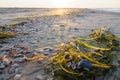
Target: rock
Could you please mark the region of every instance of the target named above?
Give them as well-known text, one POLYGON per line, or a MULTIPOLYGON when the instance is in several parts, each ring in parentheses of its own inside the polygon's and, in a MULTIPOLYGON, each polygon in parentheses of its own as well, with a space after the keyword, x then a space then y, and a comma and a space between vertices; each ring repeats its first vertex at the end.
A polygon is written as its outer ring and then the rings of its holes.
POLYGON ((1 76, 0 74, 0 80, 4 80, 4 76, 5 77, 3 73, 1 76))
POLYGON ((11 67, 13 68, 8 69, 8 73, 10 74, 15 73, 15 68, 11 67))
POLYGON ((23 35, 29 35, 29 33, 27 32, 23 32, 23 35))
POLYGON ((5 54, 1 59, 0 62, 0 70, 4 69, 4 68, 10 64, 11 62, 7 57, 5 54))
POLYGON ((78 67, 79 67, 82 68, 80 67, 91 69, 92 67, 92 63, 90 61, 86 60, 82 60, 78 63, 78 67))
POLYGON ((21 74, 17 74, 14 76, 14 80, 21 80, 19 79, 23 76, 21 74))
POLYGON ((37 44, 37 42, 35 41, 30 41, 29 43, 33 44, 37 44))
POLYGON ((49 55, 51 53, 55 53, 55 50, 51 48, 44 48, 43 51, 44 55, 49 55))
POLYGON ((20 74, 22 72, 22 68, 16 68, 15 71, 15 73, 20 74))
POLYGON ((49 51, 53 51, 53 49, 49 48, 44 48, 44 51, 49 52, 49 51))
POLYGON ((74 28, 74 30, 80 30, 78 28, 74 28))
POLYGON ((11 67, 18 68, 20 65, 16 63, 15 62, 12 66, 11 64, 11 67))
POLYGON ((16 50, 10 50, 9 52, 10 56, 14 57, 16 53, 16 50))
POLYGON ((3 47, 0 43, 0 48, 2 48, 3 47))
POLYGON ((14 61, 18 63, 21 63, 25 61, 25 58, 19 57, 21 58, 16 58, 14 61))
POLYGON ((11 65, 10 69, 8 71, 9 74, 14 73, 21 73, 21 70, 20 72, 21 68, 19 67, 20 65, 16 63, 12 65, 11 65))
POLYGON ((0 63, 0 70, 3 70, 5 67, 6 66, 2 63, 0 63))
POLYGON ((43 76, 41 75, 37 75, 36 78, 38 80, 45 80, 43 76))

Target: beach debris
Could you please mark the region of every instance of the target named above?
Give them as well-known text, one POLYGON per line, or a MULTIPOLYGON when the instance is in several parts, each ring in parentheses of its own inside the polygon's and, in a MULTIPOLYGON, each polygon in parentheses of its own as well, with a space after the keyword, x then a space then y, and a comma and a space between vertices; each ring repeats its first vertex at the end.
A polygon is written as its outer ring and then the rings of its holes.
POLYGON ((8 72, 10 74, 15 73, 20 74, 21 72, 21 68, 19 64, 15 63, 13 64, 9 67, 8 72))
POLYGON ((48 58, 47 56, 41 55, 33 55, 32 57, 25 59, 28 61, 39 60, 37 59, 41 60, 44 60, 48 58))
POLYGON ((22 63, 22 62, 26 61, 27 57, 18 57, 13 60, 18 63, 22 63))
POLYGON ((0 76, 0 80, 4 80, 5 75, 3 74, 1 75, 0 76))
POLYGON ((22 21, 24 22, 12 23, 7 25, 10 26, 15 27, 18 26, 23 26, 29 22, 25 21, 22 21))
POLYGON ((108 71, 114 69, 114 67, 118 67, 113 64, 113 60, 117 59, 116 58, 116 54, 120 51, 120 39, 109 30, 110 29, 105 28, 102 28, 98 29, 92 30, 89 36, 90 37, 84 38, 76 38, 72 40, 65 44, 61 44, 55 55, 52 56, 49 60, 50 63, 46 66, 50 71, 51 76, 56 80, 77 80, 81 79, 85 80, 92 79, 96 76, 102 76, 106 74, 107 74, 106 70, 108 71))
POLYGON ((44 80, 44 79, 43 75, 37 75, 36 78, 38 80, 44 80))
POLYGON ((0 38, 8 38, 17 36, 17 34, 12 32, 0 32, 0 38))
POLYGON ((10 56, 14 57, 16 53, 16 50, 10 50, 9 52, 10 56))
POLYGON ((14 76, 14 80, 21 80, 19 79, 23 76, 21 74, 17 74, 14 76))
POLYGON ((43 51, 44 55, 49 55, 51 53, 55 53, 56 51, 54 49, 50 48, 44 48, 43 51))
POLYGON ((2 70, 10 64, 11 62, 7 57, 5 54, 4 56, 0 58, 0 70, 2 70))
POLYGON ((80 60, 82 61, 78 62, 77 67, 78 69, 82 68, 88 71, 92 68, 92 63, 90 61, 86 60, 80 60))

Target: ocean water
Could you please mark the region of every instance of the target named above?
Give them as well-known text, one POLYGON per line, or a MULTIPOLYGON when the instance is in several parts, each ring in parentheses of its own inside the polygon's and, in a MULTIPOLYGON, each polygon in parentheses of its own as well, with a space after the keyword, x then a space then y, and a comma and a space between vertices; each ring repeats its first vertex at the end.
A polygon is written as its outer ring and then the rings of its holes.
POLYGON ((120 8, 96 8, 95 10, 105 11, 109 12, 113 12, 120 13, 120 8))

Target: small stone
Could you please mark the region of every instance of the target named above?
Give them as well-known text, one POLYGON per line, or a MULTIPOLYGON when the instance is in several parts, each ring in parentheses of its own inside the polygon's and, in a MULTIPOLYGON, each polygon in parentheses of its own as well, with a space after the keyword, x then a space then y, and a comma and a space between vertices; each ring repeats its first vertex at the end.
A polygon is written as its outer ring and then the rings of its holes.
POLYGON ((23 32, 23 35, 29 35, 29 33, 27 32, 23 32))
POLYGON ((41 75, 37 75, 36 78, 38 80, 44 80, 44 77, 41 75))
POLYGON ((4 77, 3 73, 1 76, 0 74, 0 80, 4 80, 5 75, 4 77))
POLYGON ((74 30, 80 30, 78 28, 74 28, 74 30))
POLYGON ((22 71, 21 72, 22 68, 16 68, 15 71, 15 73, 20 74, 22 71))
POLYGON ((90 61, 86 60, 82 60, 78 63, 78 67, 81 67, 91 69, 92 67, 92 63, 90 61))
POLYGON ((14 69, 13 67, 9 69, 8 72, 10 74, 15 73, 15 67, 14 69))
POLYGON ((0 70, 3 70, 5 67, 6 66, 2 63, 0 63, 0 70))
POLYGON ((53 49, 49 48, 43 48, 45 49, 43 50, 48 52, 49 51, 53 51, 53 49))
POLYGON ((15 53, 16 55, 16 50, 10 50, 9 55, 10 53, 10 56, 14 57, 15 53))
POLYGON ((2 48, 3 47, 0 43, 0 48, 2 48))
POLYGON ((20 65, 16 63, 12 65, 11 66, 11 67, 18 68, 19 66, 20 65))
POLYGON ((22 75, 21 74, 17 74, 14 76, 14 80, 20 80, 20 79, 22 75))
POLYGON ((20 57, 21 58, 17 58, 16 57, 15 62, 21 63, 25 61, 25 59, 20 57))

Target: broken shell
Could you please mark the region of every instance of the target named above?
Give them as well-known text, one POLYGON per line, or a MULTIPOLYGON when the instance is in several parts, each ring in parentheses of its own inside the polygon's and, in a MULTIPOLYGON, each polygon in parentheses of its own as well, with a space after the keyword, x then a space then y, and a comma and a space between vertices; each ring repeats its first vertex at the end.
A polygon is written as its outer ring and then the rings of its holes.
POLYGON ((23 76, 21 74, 17 74, 14 76, 14 80, 21 80, 19 79, 23 76))
POLYGON ((1 59, 2 63, 6 66, 10 64, 11 60, 10 62, 5 54, 1 59))

